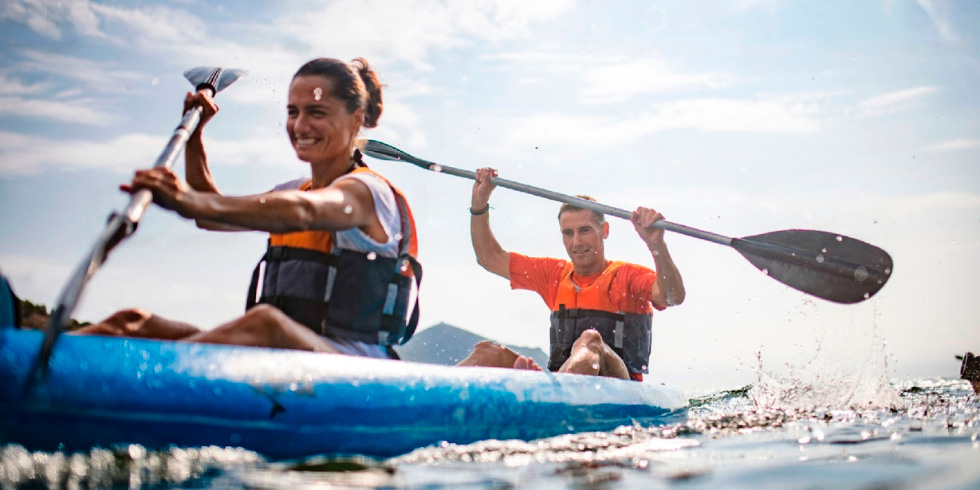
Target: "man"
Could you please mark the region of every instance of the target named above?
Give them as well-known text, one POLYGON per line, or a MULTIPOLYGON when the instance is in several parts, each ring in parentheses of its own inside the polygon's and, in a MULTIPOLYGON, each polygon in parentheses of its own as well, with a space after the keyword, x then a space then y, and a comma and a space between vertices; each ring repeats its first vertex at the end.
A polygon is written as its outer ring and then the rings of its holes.
MULTIPOLYGON (((490 178, 498 174, 493 168, 478 169, 472 195, 471 230, 473 246, 479 264, 489 271, 510 280, 512 288, 533 290, 539 294, 551 310, 551 345, 548 369, 553 371, 640 380, 647 371, 651 345, 651 323, 653 309, 662 310, 682 303, 686 294, 682 279, 670 256, 664 240, 664 231, 650 225, 664 217, 653 209, 638 207, 630 221, 651 252, 656 272, 645 267, 606 259, 602 242, 608 237, 609 227, 601 213, 566 204, 561 207, 558 217, 564 244, 569 260, 529 257, 504 250, 494 236, 489 224, 489 198, 495 187, 490 178)), ((534 361, 492 342, 479 342, 460 366, 508 367, 541 370, 534 361)))

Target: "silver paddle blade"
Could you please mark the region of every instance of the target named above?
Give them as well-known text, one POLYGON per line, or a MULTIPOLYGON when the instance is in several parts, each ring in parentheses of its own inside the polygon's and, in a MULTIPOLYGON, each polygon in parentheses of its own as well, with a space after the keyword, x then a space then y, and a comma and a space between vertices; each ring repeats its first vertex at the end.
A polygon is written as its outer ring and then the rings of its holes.
POLYGON ((404 152, 384 143, 374 140, 361 139, 355 142, 355 146, 365 154, 374 158, 385 160, 402 161, 404 152))
POLYGON ((204 88, 211 88, 215 94, 226 88, 247 74, 244 70, 215 67, 196 67, 183 72, 185 77, 197 90, 204 88))

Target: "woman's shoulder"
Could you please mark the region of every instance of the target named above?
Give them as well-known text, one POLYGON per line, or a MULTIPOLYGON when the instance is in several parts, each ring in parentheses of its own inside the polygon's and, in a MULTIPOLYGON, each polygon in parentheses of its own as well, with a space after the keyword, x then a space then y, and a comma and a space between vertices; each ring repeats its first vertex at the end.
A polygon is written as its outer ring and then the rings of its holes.
POLYGON ((340 177, 333 182, 336 183, 345 180, 357 180, 365 185, 376 199, 381 199, 385 204, 394 203, 394 192, 389 182, 383 177, 373 172, 356 172, 349 173, 340 177))
POLYGON ((304 177, 292 180, 278 184, 271 190, 274 191, 299 190, 309 179, 304 177))

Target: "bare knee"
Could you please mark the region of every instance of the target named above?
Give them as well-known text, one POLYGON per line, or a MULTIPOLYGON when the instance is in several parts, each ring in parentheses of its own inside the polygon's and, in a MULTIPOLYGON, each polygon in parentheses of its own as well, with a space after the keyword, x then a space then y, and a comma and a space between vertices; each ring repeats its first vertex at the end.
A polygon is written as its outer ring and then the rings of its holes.
POLYGON ((287 316, 280 310, 273 306, 265 304, 260 304, 251 308, 241 317, 239 322, 236 322, 236 329, 243 330, 255 334, 266 334, 271 335, 284 329, 284 325, 283 318, 287 316))
POLYGON ((583 349, 587 349, 598 354, 604 349, 604 342, 600 333, 594 329, 590 329, 583 332, 573 344, 573 350, 583 349))
POLYGON ((134 308, 130 308, 117 311, 99 323, 109 324, 121 327, 129 324, 145 322, 153 315, 145 310, 134 308))
POLYGON ((468 357, 457 365, 462 366, 503 367, 512 367, 517 358, 517 354, 507 347, 488 340, 484 340, 477 343, 468 357))
POLYGON ((502 351, 503 347, 495 342, 487 340, 483 340, 478 342, 474 347, 473 352, 475 353, 489 355, 497 355, 502 351))

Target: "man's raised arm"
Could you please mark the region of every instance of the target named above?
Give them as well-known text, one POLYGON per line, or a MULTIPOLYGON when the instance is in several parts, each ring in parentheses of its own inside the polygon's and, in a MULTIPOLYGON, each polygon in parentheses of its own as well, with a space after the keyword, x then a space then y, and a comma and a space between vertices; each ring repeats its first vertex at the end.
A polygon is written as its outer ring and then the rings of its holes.
POLYGON ((491 168, 482 168, 478 170, 474 185, 470 211, 471 215, 471 239, 478 263, 487 270, 506 279, 510 279, 509 266, 509 253, 503 249, 493 234, 489 222, 489 197, 496 186, 491 181, 491 177, 496 177, 497 171, 491 168))
POLYGON ((643 239, 651 253, 654 260, 657 279, 651 291, 651 300, 656 306, 666 307, 679 305, 684 301, 686 293, 681 276, 669 253, 665 242, 663 229, 650 226, 653 222, 664 218, 662 214, 650 208, 638 207, 631 216, 631 220, 639 236, 643 239))

